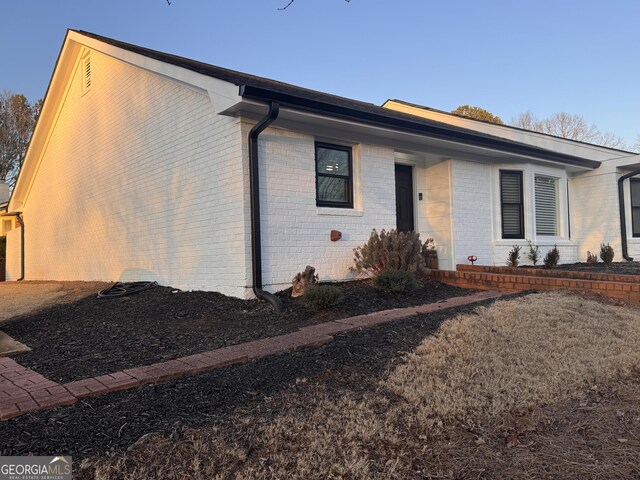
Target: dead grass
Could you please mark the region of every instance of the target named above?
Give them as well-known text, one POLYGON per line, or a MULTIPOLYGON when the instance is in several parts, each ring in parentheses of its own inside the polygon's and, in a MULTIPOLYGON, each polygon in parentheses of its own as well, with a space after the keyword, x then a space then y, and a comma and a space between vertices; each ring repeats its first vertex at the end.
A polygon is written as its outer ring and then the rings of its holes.
POLYGON ((92 294, 96 294, 100 290, 105 288, 108 284, 101 282, 65 282, 25 281, 23 282, 0 282, 0 304, 2 308, 0 312, 0 324, 16 317, 36 312, 54 304, 69 303, 92 294))
POLYGON ((117 479, 150 478, 305 478, 632 478, 640 476, 640 412, 637 401, 640 390, 634 371, 640 359, 640 311, 565 294, 547 293, 502 302, 446 322, 436 336, 427 338, 405 362, 380 381, 377 390, 361 395, 342 390, 337 392, 319 384, 266 399, 259 411, 237 412, 228 425, 189 431, 178 441, 156 435, 145 438, 124 455, 86 460, 79 470, 81 478, 117 479))
POLYGON ((388 379, 386 385, 415 408, 417 417, 437 419, 441 421, 473 419, 526 410, 537 406, 569 399, 578 391, 629 375, 640 363, 640 311, 633 309, 616 307, 564 293, 548 293, 528 296, 515 301, 504 301, 479 310, 477 315, 464 316, 445 323, 437 335, 426 339, 388 379))

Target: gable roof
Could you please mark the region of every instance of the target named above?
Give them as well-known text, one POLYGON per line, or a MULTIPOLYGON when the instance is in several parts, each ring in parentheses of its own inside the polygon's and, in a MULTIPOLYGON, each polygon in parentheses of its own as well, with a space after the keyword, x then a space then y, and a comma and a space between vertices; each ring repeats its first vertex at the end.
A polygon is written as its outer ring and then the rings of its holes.
POLYGON ((236 71, 127 43, 81 30, 70 30, 79 34, 131 52, 237 85, 243 98, 264 102, 278 102, 282 106, 344 119, 352 120, 371 125, 442 139, 519 155, 529 156, 568 165, 594 169, 600 166, 600 162, 586 158, 553 151, 480 132, 388 109, 374 104, 325 93, 265 78, 236 71))

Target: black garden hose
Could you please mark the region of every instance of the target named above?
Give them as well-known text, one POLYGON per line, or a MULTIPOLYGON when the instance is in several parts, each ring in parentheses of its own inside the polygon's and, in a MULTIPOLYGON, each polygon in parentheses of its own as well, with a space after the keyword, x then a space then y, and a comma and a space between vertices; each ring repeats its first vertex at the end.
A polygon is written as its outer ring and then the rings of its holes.
POLYGON ((158 285, 154 280, 153 282, 117 282, 108 288, 100 291, 97 295, 98 298, 114 298, 138 293, 158 285))

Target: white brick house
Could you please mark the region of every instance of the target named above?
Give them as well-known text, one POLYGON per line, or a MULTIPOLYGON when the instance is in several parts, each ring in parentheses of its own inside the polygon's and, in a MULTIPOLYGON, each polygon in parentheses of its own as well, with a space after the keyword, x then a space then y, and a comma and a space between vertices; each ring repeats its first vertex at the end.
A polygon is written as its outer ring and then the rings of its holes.
MULTIPOLYGON (((530 239, 544 250, 557 243, 564 261, 573 262, 609 241, 621 258, 617 181, 620 175, 639 166, 639 158, 625 152, 479 122, 391 100, 383 107, 308 90, 138 47, 85 32, 68 31, 45 100, 44 106, 8 207, 10 213, 19 215, 25 226, 8 232, 7 279, 54 280, 154 280, 177 288, 211 290, 245 298, 253 297, 252 287, 274 291, 287 287, 293 275, 311 263, 325 280, 348 280, 353 248, 364 243, 373 228, 410 228, 436 240, 441 268, 450 269, 475 254, 481 264, 504 264, 509 248, 530 239), (250 130, 266 120, 264 131, 256 132, 257 156, 250 151, 250 130), (340 241, 330 241, 331 229, 342 232, 340 241), (252 188, 251 171, 259 175, 258 188, 252 188), (513 201, 513 188, 521 197, 513 201)), ((633 226, 629 181, 626 185, 629 255, 640 254, 640 210, 633 226)), ((640 204, 640 188, 633 204, 640 204)))

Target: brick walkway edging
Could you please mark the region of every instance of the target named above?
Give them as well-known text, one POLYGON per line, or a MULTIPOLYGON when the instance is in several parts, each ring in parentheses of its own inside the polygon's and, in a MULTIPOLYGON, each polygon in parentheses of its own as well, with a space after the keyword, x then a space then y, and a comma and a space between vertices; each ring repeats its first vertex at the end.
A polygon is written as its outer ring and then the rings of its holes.
POLYGON ((244 363, 269 356, 291 352, 299 349, 319 346, 331 342, 334 335, 406 318, 423 313, 428 313, 454 307, 472 304, 500 297, 505 293, 485 291, 461 297, 453 297, 437 303, 382 311, 300 328, 295 332, 231 346, 99 376, 62 384, 56 383, 8 358, 0 358, 0 420, 5 420, 29 413, 73 404, 82 398, 101 395, 115 391, 128 389, 151 383, 156 383, 180 377, 193 375, 231 365, 244 363))

